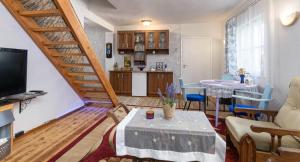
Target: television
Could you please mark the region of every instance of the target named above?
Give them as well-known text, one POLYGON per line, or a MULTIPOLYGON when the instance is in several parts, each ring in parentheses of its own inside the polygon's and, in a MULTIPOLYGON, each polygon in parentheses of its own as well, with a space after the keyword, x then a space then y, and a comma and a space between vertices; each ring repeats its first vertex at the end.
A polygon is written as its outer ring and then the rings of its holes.
POLYGON ((27 50, 16 49, 2 48, 0 46, 0 98, 1 98, 12 95, 26 92, 27 70, 27 50))

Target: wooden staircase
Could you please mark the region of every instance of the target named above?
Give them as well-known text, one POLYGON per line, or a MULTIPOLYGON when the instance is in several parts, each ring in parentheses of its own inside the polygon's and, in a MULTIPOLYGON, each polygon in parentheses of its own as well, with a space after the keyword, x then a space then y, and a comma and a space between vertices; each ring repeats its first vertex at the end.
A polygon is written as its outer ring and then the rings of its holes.
POLYGON ((92 49, 83 28, 80 23, 75 13, 69 0, 2 0, 2 2, 32 39, 71 86, 78 95, 88 104, 92 103, 107 107, 111 107, 117 105, 118 101, 115 93, 110 83, 106 77, 103 69, 96 57, 95 53, 92 49))

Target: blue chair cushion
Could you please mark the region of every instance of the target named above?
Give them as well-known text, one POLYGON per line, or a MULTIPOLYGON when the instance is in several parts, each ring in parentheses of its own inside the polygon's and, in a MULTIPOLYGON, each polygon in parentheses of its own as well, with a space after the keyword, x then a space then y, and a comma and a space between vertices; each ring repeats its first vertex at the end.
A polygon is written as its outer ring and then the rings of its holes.
MULTIPOLYGON (((236 104, 235 107, 242 108, 258 108, 256 106, 250 105, 236 104)), ((230 105, 229 107, 229 111, 232 112, 234 112, 234 108, 233 105, 230 105)))
POLYGON ((205 101, 205 96, 198 94, 187 94, 186 97, 188 101, 197 101, 202 102, 200 101, 205 101))

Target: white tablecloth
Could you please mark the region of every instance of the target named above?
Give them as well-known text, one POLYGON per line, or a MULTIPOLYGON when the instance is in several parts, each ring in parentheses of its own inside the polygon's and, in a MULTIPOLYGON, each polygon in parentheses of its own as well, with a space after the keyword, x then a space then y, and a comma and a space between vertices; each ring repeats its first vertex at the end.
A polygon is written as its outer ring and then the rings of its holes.
POLYGON ((202 80, 201 82, 200 80, 200 85, 207 88, 206 92, 207 94, 207 96, 214 96, 220 98, 231 98, 234 92, 234 90, 241 90, 245 91, 258 92, 257 85, 255 84, 250 85, 242 84, 238 81, 228 80, 202 80))
MULTIPOLYGON (((144 149, 126 146, 125 141, 126 137, 125 136, 125 130, 128 125, 130 122, 137 114, 141 115, 137 113, 139 109, 133 109, 122 121, 117 127, 116 138, 116 151, 118 156, 122 156, 127 155, 134 156, 140 158, 151 158, 159 160, 176 161, 184 162, 186 161, 190 161, 213 162, 221 162, 225 161, 226 144, 224 140, 217 134, 216 133, 215 150, 215 154, 212 154, 200 152, 179 152, 166 150, 148 149, 144 149)), ((207 120, 208 123, 208 119, 206 117, 201 119, 202 120, 207 120)), ((147 132, 147 127, 145 127, 144 131, 147 132)), ((179 113, 191 113, 189 112, 183 112, 183 111, 179 113)), ((168 123, 168 121, 162 121, 164 122, 168 123)), ((187 129, 187 133, 192 133, 188 131, 187 129)), ((199 118, 201 118, 201 115, 199 115, 199 118)), ((171 120, 176 120, 176 118, 175 118, 171 120)), ((130 137, 133 138, 137 138, 135 137, 130 137)), ((196 112, 199 113, 201 112, 196 112)))

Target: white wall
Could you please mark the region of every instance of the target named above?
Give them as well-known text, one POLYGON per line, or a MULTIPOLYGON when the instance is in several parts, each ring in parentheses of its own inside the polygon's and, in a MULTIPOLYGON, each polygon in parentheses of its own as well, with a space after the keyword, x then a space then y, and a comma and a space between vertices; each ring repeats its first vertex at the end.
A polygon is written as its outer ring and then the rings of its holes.
POLYGON ((56 118, 64 114, 82 106, 83 104, 80 98, 75 93, 64 79, 55 68, 48 60, 31 39, 0 2, 0 47, 24 49, 28 49, 28 63, 27 86, 27 91, 36 89, 48 92, 48 94, 33 100, 20 115, 18 111, 18 104, 15 105, 14 111, 14 115, 16 119, 14 123, 14 132, 18 132, 22 130, 27 131, 40 125, 48 121, 56 118))
POLYGON ((277 108, 285 101, 287 96, 289 84, 292 78, 296 76, 300 76, 300 52, 299 54, 300 48, 300 23, 299 19, 293 26, 288 27, 284 27, 280 22, 279 17, 286 12, 289 12, 293 10, 300 11, 300 0, 274 0, 275 14, 275 44, 273 69, 272 74, 273 72, 274 91, 273 95, 276 102, 277 108))
POLYGON ((88 1, 80 0, 71 0, 71 3, 76 13, 78 18, 83 26, 84 26, 84 24, 85 18, 86 18, 103 27, 113 32, 114 30, 114 25, 113 25, 102 18, 93 13, 94 12, 89 11, 87 3, 88 3, 88 1))

